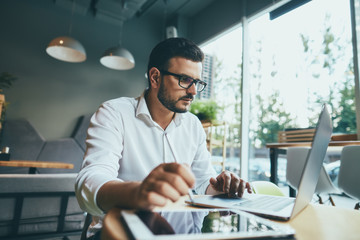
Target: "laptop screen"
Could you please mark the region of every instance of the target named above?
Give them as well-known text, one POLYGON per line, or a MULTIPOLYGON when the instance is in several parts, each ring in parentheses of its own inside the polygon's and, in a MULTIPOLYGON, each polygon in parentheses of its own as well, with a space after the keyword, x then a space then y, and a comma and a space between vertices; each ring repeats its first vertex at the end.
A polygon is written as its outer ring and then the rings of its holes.
POLYGON ((311 148, 308 154, 301 177, 295 204, 292 214, 293 217, 299 212, 310 202, 315 191, 323 161, 325 157, 329 142, 331 138, 332 130, 332 124, 330 116, 326 106, 326 104, 324 104, 317 124, 311 148))

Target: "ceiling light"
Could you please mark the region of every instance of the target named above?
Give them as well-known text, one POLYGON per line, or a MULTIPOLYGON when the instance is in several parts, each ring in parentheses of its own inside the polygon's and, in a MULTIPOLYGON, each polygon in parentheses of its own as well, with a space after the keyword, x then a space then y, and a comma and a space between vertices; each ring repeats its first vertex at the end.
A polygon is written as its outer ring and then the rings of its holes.
POLYGON ((70 37, 62 36, 54 39, 50 42, 46 50, 47 53, 51 56, 59 60, 69 62, 82 62, 86 60, 86 53, 84 48, 80 42, 70 37))
MULTIPOLYGON (((81 43, 73 38, 65 36, 61 36, 56 38, 51 41, 46 49, 46 52, 51 56, 59 60, 69 62, 82 62, 86 60, 86 53, 84 48, 81 43)), ((71 20, 69 28, 69 35, 71 35, 72 23, 72 17, 74 13, 75 7, 75 0, 74 0, 72 6, 72 11, 71 20)))
POLYGON ((111 69, 118 70, 128 70, 134 68, 135 64, 135 61, 133 55, 126 49, 121 46, 122 33, 123 25, 124 21, 120 21, 120 32, 119 43, 117 46, 113 47, 110 48, 105 51, 100 60, 101 64, 111 69))
POLYGON ((127 49, 123 48, 119 45, 120 46, 109 48, 111 49, 106 50, 100 60, 101 64, 109 68, 116 70, 127 70, 132 69, 135 65, 135 61, 133 56, 127 49))

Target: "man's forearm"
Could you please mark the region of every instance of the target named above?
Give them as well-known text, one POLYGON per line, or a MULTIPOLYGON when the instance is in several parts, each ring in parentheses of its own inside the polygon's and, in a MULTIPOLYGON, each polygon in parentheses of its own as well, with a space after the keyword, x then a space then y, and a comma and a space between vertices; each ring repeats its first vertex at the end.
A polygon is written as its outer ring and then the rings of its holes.
POLYGON ((136 197, 136 193, 141 183, 139 182, 129 182, 111 181, 104 184, 99 190, 96 197, 98 206, 105 212, 106 212, 115 207, 128 208, 137 208, 136 197))

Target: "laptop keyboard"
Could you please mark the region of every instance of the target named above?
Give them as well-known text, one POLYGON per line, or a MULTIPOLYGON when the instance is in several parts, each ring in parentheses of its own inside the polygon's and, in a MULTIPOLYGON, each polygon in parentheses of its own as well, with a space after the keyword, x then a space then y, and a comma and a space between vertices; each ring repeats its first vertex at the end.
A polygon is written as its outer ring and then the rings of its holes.
POLYGON ((243 207, 261 209, 266 210, 279 211, 294 202, 294 199, 276 197, 268 196, 262 196, 260 197, 255 199, 234 204, 235 206, 239 206, 243 207))

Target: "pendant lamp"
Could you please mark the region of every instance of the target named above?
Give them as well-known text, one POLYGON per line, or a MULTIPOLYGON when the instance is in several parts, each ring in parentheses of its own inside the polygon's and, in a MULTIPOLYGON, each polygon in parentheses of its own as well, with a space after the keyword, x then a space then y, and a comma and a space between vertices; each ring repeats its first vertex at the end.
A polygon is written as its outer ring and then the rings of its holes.
MULTIPOLYGON (((51 56, 59 60, 69 62, 82 62, 86 60, 86 53, 84 48, 80 42, 73 38, 68 36, 63 36, 55 38, 51 41, 46 49, 46 52, 51 56)), ((74 13, 75 5, 75 0, 74 0, 72 6, 72 11, 71 22, 69 28, 69 35, 71 35, 72 25, 72 17, 74 13)))
POLYGON ((50 42, 46 50, 47 53, 51 56, 59 60, 69 62, 82 62, 86 60, 86 53, 84 48, 80 42, 73 38, 65 36, 61 36, 54 39, 50 42))
POLYGON ((134 68, 135 64, 135 61, 133 55, 126 49, 121 46, 121 38, 122 36, 123 20, 120 24, 120 38, 119 43, 117 46, 113 47, 110 48, 105 51, 100 59, 101 64, 111 69, 118 70, 128 70, 134 68))

